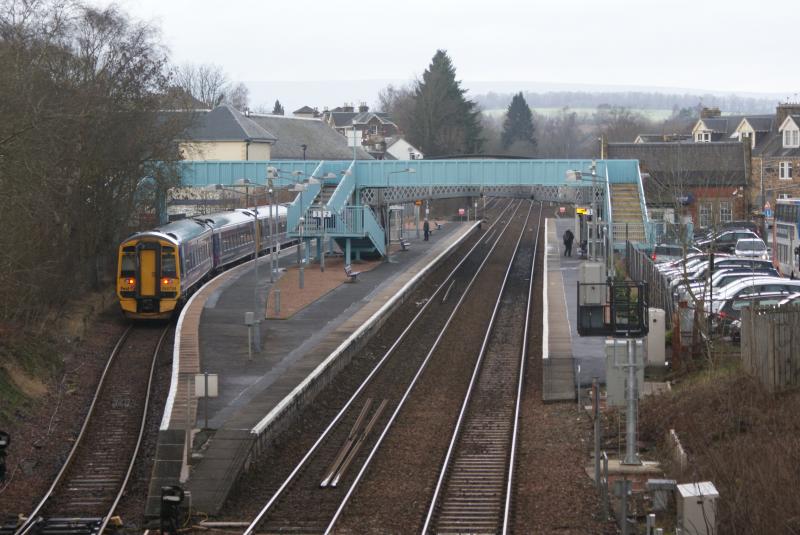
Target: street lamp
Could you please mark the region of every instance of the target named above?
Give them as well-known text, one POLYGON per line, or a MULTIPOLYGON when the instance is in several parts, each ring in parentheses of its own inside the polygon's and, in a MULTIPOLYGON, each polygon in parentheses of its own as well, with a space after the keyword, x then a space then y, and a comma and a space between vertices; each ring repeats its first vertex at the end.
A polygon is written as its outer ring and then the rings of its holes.
POLYGON ((300 146, 302 150, 302 158, 304 162, 306 159, 306 152, 308 145, 306 144, 301 144, 300 146))
POLYGON ((390 250, 391 240, 390 236, 391 222, 391 210, 387 201, 386 200, 385 192, 389 187, 389 177, 394 174, 407 173, 412 174, 416 173, 416 168, 406 168, 401 170, 389 172, 386 176, 386 186, 382 193, 382 203, 385 208, 387 216, 386 222, 386 258, 387 262, 392 263, 390 255, 390 250))

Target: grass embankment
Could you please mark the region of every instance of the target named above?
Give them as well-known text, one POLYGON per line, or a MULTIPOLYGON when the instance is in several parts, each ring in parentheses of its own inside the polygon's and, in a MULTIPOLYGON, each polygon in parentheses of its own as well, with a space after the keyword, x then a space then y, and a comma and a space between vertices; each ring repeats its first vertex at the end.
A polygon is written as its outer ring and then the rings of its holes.
POLYGON ((47 392, 48 386, 54 378, 61 374, 63 363, 56 342, 41 334, 22 331, 11 326, 0 326, 0 426, 7 427, 12 421, 24 417, 33 407, 38 399, 42 398, 47 392))
POLYGON ((699 372, 681 383, 670 393, 643 401, 640 414, 641 427, 640 438, 656 447, 670 477, 677 479, 678 483, 711 480, 720 492, 718 513, 719 533, 736 534, 769 533, 800 533, 800 446, 800 388, 774 395, 767 392, 756 379, 734 368, 699 372), (675 429, 689 457, 688 469, 681 474, 677 466, 670 462, 666 436, 670 428, 675 429))

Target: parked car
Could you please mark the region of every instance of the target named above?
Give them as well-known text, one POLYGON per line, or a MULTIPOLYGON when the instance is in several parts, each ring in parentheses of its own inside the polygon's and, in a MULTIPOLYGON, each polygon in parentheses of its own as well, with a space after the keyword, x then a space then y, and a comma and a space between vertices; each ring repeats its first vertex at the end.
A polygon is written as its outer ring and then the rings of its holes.
POLYGON ((655 264, 661 264, 682 259, 686 255, 694 254, 703 252, 692 246, 685 247, 678 244, 660 244, 655 246, 651 254, 651 258, 655 264))
POLYGON ((795 306, 800 305, 800 292, 794 293, 785 297, 778 305, 781 306, 795 306))
POLYGON ((709 286, 707 281, 704 280, 693 282, 687 286, 680 287, 674 296, 676 301, 688 300, 690 290, 693 295, 697 296, 704 294, 708 296, 712 296, 719 291, 719 289, 735 281, 748 276, 771 276, 778 277, 780 276, 777 270, 773 268, 752 270, 741 266, 718 270, 712 277, 709 286))
MULTIPOLYGON (((753 270, 770 269, 774 266, 768 261, 746 258, 726 257, 719 259, 715 259, 714 268, 715 273, 720 270, 728 268, 741 267, 753 270)), ((708 275, 708 271, 711 267, 710 261, 704 261, 694 267, 692 271, 687 273, 685 278, 681 272, 677 276, 670 279, 670 287, 674 293, 679 287, 706 279, 708 275)))
POLYGON ((781 292, 767 293, 743 295, 734 299, 729 300, 712 318, 712 329, 735 343, 741 343, 741 315, 744 308, 752 306, 780 306, 780 302, 786 299, 786 294, 781 292))
POLYGON ((769 253, 765 243, 759 238, 744 238, 737 241, 734 251, 734 255, 738 257, 758 258, 765 260, 769 260, 769 253))
POLYGON ((754 232, 747 230, 731 230, 722 232, 711 238, 698 241, 695 244, 699 249, 710 252, 720 252, 732 254, 735 248, 737 242, 741 239, 760 239, 754 232))
POLYGON ((781 293, 788 295, 793 293, 800 292, 800 280, 794 280, 777 277, 766 277, 758 276, 756 277, 746 277, 738 280, 720 289, 719 296, 715 295, 711 304, 710 311, 713 314, 717 313, 730 300, 744 295, 781 293))

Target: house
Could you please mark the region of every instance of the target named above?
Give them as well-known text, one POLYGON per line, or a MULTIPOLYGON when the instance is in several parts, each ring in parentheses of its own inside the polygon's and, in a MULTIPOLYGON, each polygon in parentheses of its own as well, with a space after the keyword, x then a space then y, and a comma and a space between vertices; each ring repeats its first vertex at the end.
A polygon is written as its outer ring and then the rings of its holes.
POLYGON ((362 102, 357 109, 351 104, 324 111, 322 115, 324 121, 341 134, 347 137, 354 135, 362 147, 376 159, 384 159, 389 144, 392 140, 401 134, 399 127, 389 118, 388 114, 381 112, 371 112, 366 104, 362 102))
MULTIPOLYGON (((273 133, 277 139, 272 147, 271 160, 353 160, 353 149, 347 145, 347 140, 320 119, 316 118, 307 118, 289 117, 277 115, 263 115, 251 114, 249 119, 266 130, 273 133)), ((356 159, 372 159, 368 152, 359 147, 356 152, 356 159)))
POLYGON ((709 228, 721 223, 744 219, 747 212, 746 191, 748 180, 750 149, 749 144, 736 141, 701 143, 683 141, 679 142, 631 143, 609 143, 607 149, 608 159, 635 159, 639 161, 646 203, 651 219, 667 221, 673 223, 692 221, 696 227, 709 228))
POLYGON ((193 120, 184 137, 179 140, 179 147, 185 160, 271 160, 271 150, 277 139, 275 135, 252 121, 243 114, 228 104, 223 104, 211 110, 197 110, 192 112, 193 120))
POLYGON ((772 124, 773 128, 757 141, 753 150, 750 181, 752 185, 751 192, 753 205, 760 211, 766 202, 774 203, 775 199, 785 196, 795 197, 800 196, 800 130, 800 103, 787 103, 778 105, 772 124))
POLYGON ((293 116, 299 118, 316 118, 320 117, 320 113, 316 108, 312 108, 308 106, 303 106, 293 112, 293 116))
POLYGON ((386 151, 384 159, 404 160, 408 159, 411 160, 424 158, 424 154, 401 137, 397 137, 393 138, 387 138, 387 144, 386 151))

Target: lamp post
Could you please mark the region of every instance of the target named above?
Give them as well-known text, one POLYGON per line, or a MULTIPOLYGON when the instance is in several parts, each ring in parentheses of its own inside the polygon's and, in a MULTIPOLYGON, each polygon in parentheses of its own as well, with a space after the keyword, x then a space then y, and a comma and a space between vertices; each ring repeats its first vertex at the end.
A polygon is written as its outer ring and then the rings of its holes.
POLYGON ((385 239, 386 245, 386 259, 388 263, 393 263, 390 256, 391 234, 391 211, 390 206, 386 200, 385 192, 389 187, 389 177, 394 174, 407 173, 412 174, 416 173, 416 169, 412 168, 406 168, 401 170, 389 172, 386 176, 386 185, 382 193, 382 204, 384 204, 387 216, 386 225, 386 235, 385 239))
POLYGON ((301 144, 300 146, 302 150, 302 158, 304 162, 306 159, 306 152, 308 145, 306 144, 301 144))

